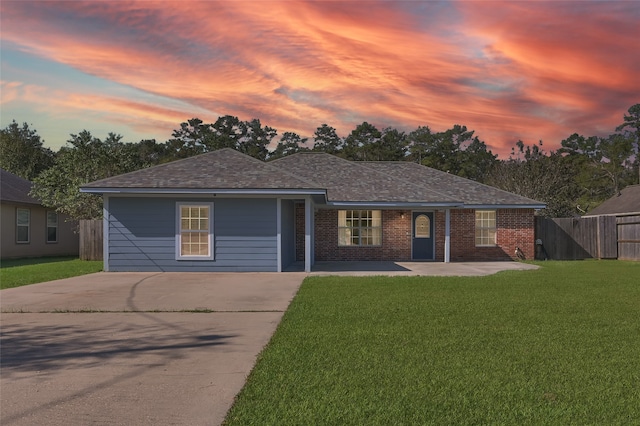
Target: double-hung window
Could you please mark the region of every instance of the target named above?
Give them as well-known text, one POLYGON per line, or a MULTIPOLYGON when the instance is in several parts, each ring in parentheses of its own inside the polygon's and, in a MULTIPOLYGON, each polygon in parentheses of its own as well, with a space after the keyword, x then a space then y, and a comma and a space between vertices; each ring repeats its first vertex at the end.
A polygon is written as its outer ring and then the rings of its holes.
POLYGON ((46 233, 47 243, 58 243, 58 214, 54 211, 47 211, 46 220, 47 220, 46 227, 46 233))
POLYGON ((496 246, 497 243, 496 238, 496 210, 476 210, 475 215, 475 245, 479 247, 487 247, 496 246))
POLYGON ((30 242, 30 209, 18 208, 16 210, 16 242, 19 243, 25 243, 25 244, 30 242))
POLYGON ((176 253, 177 260, 212 260, 214 256, 213 253, 213 203, 191 203, 181 202, 177 204, 177 220, 176 253))
POLYGON ((381 210, 338 210, 338 246, 379 246, 382 242, 382 235, 381 210))

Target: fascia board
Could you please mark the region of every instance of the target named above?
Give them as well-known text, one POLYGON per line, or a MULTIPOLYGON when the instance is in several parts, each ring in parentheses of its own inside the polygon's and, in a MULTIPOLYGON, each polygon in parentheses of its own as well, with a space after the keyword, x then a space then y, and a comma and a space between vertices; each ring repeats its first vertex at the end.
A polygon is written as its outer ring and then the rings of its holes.
POLYGON ((173 195, 212 194, 218 194, 257 195, 326 195, 326 190, 312 189, 307 190, 303 189, 209 189, 205 188, 199 189, 176 189, 154 188, 86 188, 80 188, 80 193, 116 194, 169 194, 173 195))
POLYGON ((465 204, 462 208, 471 209, 505 209, 509 208, 514 209, 542 209, 546 208, 546 204, 465 204))
POLYGON ((345 202, 339 201, 333 202, 329 201, 326 206, 335 207, 385 207, 389 208, 394 207, 404 207, 411 208, 418 207, 441 208, 459 208, 465 206, 461 203, 455 202, 438 202, 432 203, 410 202, 345 202))

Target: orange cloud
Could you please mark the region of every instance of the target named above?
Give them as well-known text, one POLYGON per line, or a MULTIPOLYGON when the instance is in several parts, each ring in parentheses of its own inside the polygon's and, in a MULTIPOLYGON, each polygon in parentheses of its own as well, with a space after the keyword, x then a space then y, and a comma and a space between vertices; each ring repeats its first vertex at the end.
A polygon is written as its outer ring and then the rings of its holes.
MULTIPOLYGON (((345 137, 357 124, 367 120, 382 128, 391 125, 407 131, 424 124, 441 131, 455 124, 465 124, 497 151, 505 153, 518 138, 530 143, 542 139, 552 146, 573 132, 589 133, 614 128, 640 92, 638 79, 640 36, 636 27, 638 12, 617 3, 588 3, 474 2, 445 3, 425 2, 139 2, 39 2, 37 8, 27 2, 2 2, 3 38, 20 50, 64 64, 91 75, 158 96, 158 104, 91 93, 66 94, 57 103, 82 105, 93 113, 144 130, 150 124, 164 128, 173 119, 172 129, 193 115, 212 122, 218 115, 231 114, 243 119, 260 118, 263 124, 308 136, 323 122, 333 126, 345 137), (169 106, 172 99, 180 103, 179 109, 169 106)), ((40 100, 44 109, 53 104, 40 100)))

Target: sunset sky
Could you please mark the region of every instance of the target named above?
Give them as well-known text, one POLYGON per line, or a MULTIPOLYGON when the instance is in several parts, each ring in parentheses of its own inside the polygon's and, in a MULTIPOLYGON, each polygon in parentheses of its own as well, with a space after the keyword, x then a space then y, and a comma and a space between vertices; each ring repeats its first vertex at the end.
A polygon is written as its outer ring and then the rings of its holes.
POLYGON ((103 139, 111 130, 130 142, 151 138, 164 143, 181 122, 194 117, 213 123, 221 115, 234 115, 243 120, 258 119, 282 133, 292 131, 309 138, 323 122, 334 127, 343 138, 362 122, 409 131, 424 124, 439 132, 457 124, 466 125, 495 152, 505 156, 518 138, 531 145, 541 139, 547 149, 557 149, 561 140, 576 132, 586 135, 609 135, 621 121, 628 107, 640 102, 640 1, 515 1, 511 2, 349 1, 155 1, 1 1, 1 126, 5 127, 13 120, 30 123, 45 140, 45 145, 56 150, 73 134, 85 129, 103 139))

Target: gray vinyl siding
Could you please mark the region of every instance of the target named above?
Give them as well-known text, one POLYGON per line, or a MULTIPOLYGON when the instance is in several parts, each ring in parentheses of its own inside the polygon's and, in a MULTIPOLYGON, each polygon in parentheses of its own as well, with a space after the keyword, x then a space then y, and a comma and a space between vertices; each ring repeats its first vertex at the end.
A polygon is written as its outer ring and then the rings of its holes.
POLYGON ((196 198, 190 199, 109 197, 109 250, 108 259, 110 271, 163 271, 224 272, 247 271, 277 271, 277 256, 276 199, 240 199, 196 198), (213 202, 214 260, 176 260, 176 201, 185 202, 213 202))
POLYGON ((281 205, 281 240, 282 270, 283 270, 292 263, 295 262, 295 229, 294 202, 291 200, 282 200, 281 205))

